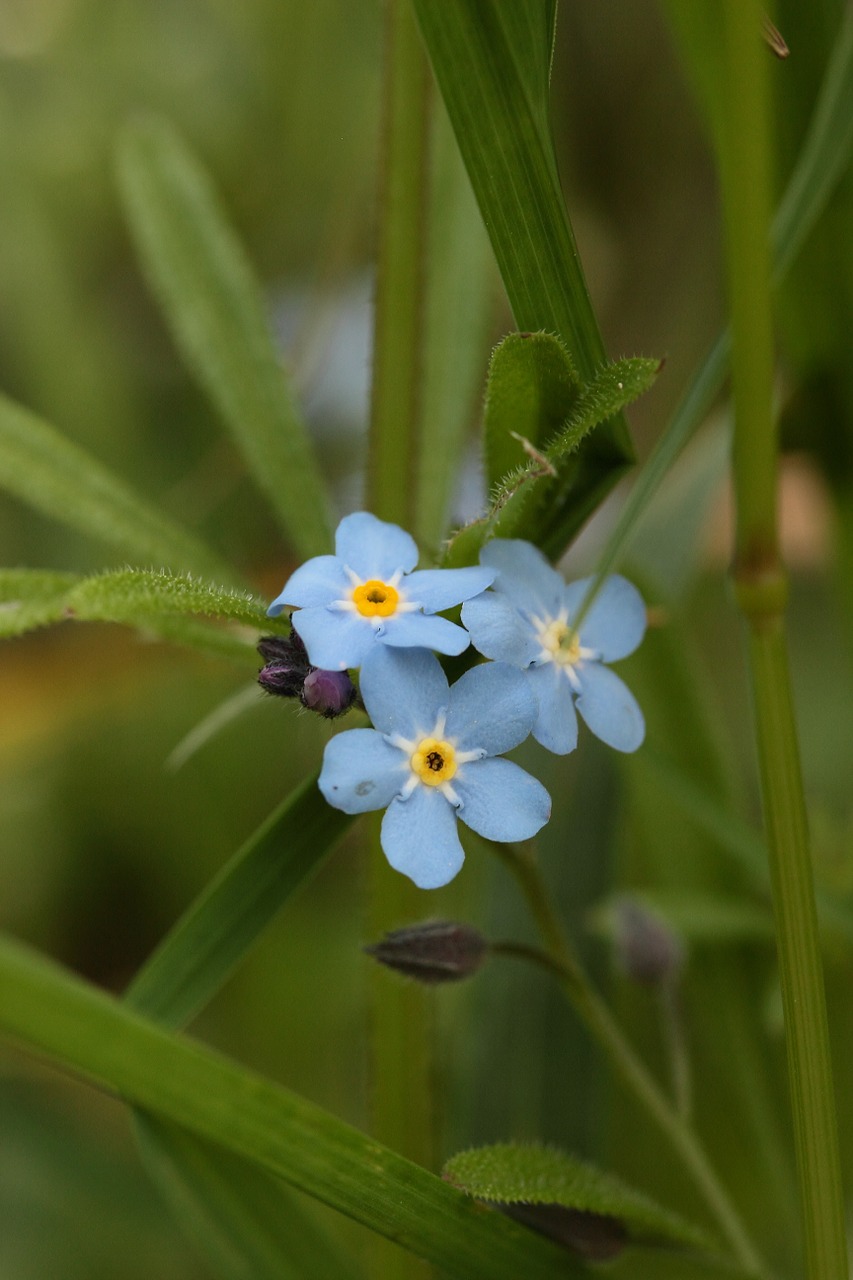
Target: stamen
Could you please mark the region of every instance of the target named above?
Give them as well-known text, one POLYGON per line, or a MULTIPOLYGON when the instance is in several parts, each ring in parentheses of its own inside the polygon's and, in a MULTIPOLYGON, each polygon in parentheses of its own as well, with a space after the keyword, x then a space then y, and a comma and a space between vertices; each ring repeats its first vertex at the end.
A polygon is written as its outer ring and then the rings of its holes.
POLYGON ((390 617, 396 612, 399 601, 399 593, 394 585, 375 579, 370 579, 353 588, 352 599, 358 612, 366 617, 390 617))
POLYGON ((437 786, 447 783, 457 772, 457 758, 453 746, 447 741, 433 737, 421 739, 410 757, 411 771, 420 781, 429 786, 437 786))

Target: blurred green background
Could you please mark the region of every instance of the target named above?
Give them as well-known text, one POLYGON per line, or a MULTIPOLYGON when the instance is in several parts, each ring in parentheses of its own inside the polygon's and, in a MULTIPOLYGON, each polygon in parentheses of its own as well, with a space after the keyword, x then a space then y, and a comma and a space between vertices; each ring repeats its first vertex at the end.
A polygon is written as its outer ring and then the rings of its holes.
MULTIPOLYGON (((117 128, 137 110, 155 108, 172 118, 203 158, 267 291, 271 315, 342 512, 358 506, 368 381, 382 21, 379 5, 207 0, 9 0, 0 7, 0 389, 46 418, 207 538, 265 596, 276 594, 293 563, 207 403, 186 375, 141 277, 120 208, 112 161, 117 128)), ((541 856, 585 956, 661 1073, 666 1071, 654 1002, 615 971, 593 909, 620 884, 670 896, 689 954, 683 999, 700 1128, 782 1274, 791 1267, 795 1224, 780 1022, 766 895, 734 862, 732 832, 756 821, 755 769, 738 625, 726 591, 725 416, 722 409, 692 445, 644 521, 630 564, 661 624, 622 670, 647 712, 648 748, 630 760, 616 759, 587 734, 569 760, 524 749, 556 800, 541 856), (700 819, 690 783, 715 802, 729 833, 712 835, 700 819)), ((259 700, 176 772, 165 767, 171 751, 200 720, 255 676, 120 630, 69 625, 5 645, 0 658, 0 923, 109 989, 120 991, 179 912, 321 753, 329 728, 276 702, 259 700)), ((712 5, 597 2, 562 8, 554 71, 554 124, 569 207, 609 354, 666 355, 659 386, 631 412, 640 454, 647 452, 723 316, 715 185, 707 125, 717 100, 712 5)), ((785 549, 794 575, 790 630, 818 876, 844 902, 853 894, 850 788, 853 371, 849 350, 853 264, 850 181, 846 178, 781 297, 779 393, 788 457, 783 474, 785 549)), ((145 1178, 123 1109, 4 1048, 0 1057, 0 1272, 5 1280, 207 1277, 210 1273, 145 1178)), ((697 1207, 578 1027, 537 973, 499 961, 465 989, 436 992, 445 1155, 472 1143, 517 1137, 551 1139, 639 1181, 685 1213, 697 1207)), ((353 838, 285 913, 196 1026, 199 1035, 360 1125, 368 1125, 363 857, 353 838)), ((843 5, 785 2, 775 15, 793 54, 774 68, 780 184, 795 158, 843 5)), ((91 571, 117 563, 106 550, 0 496, 2 563, 91 571)), ((462 915, 496 936, 531 937, 504 871, 476 854, 453 887, 424 897, 423 916, 462 915)), ((849 945, 829 937, 827 954, 838 1063, 850 1060, 849 945)), ((619 500, 617 493, 569 556, 572 572, 588 571, 619 500)), ((841 1115, 849 1173, 853 1108, 840 1069, 841 1115)), ((496 286, 493 338, 512 326, 496 286)), ((648 1275, 671 1274, 653 1259, 648 1275)))

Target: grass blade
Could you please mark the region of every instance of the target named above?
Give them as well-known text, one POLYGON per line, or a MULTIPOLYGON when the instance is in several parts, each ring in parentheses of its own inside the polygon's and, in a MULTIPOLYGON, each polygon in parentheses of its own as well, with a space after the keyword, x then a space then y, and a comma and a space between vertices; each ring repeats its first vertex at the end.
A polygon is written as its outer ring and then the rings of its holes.
POLYGON ((291 794, 243 845, 176 924, 131 983, 125 995, 126 1003, 169 1027, 185 1025, 216 992, 294 890, 312 874, 353 820, 327 804, 316 786, 316 777, 310 777, 291 794))
POLYGON ((132 560, 202 573, 221 581, 233 581, 234 573, 201 542, 135 494, 127 484, 48 424, 29 411, 0 394, 0 487, 41 513, 97 539, 132 560))
POLYGON ((567 1280, 587 1274, 561 1249, 498 1214, 489 1213, 443 1181, 378 1144, 319 1107, 184 1036, 170 1033, 19 943, 0 938, 0 1032, 91 1082, 265 1169, 463 1280, 567 1280))
POLYGON ((259 488, 266 494, 293 548, 304 558, 330 550, 327 494, 307 436, 273 344, 261 292, 239 242, 223 216, 207 174, 168 122, 148 117, 126 129, 119 156, 119 175, 130 225, 150 283, 185 360, 217 408, 224 423, 238 445, 259 488))
POLYGON ((350 1261, 333 1249, 330 1241, 285 1185, 248 1161, 235 1156, 173 1124, 137 1112, 135 1127, 145 1165, 173 1206, 182 1225, 186 1225, 223 1280, 350 1280, 358 1274, 350 1261))
MULTIPOLYGON (((551 0, 522 0, 506 5, 496 0, 415 0, 415 7, 434 70, 491 243, 518 328, 523 331, 546 330, 562 337, 583 380, 592 378, 605 357, 561 192, 548 125, 549 74, 555 6, 551 0)), ((588 440, 574 486, 575 530, 615 482, 633 455, 624 420, 619 416, 588 440)))

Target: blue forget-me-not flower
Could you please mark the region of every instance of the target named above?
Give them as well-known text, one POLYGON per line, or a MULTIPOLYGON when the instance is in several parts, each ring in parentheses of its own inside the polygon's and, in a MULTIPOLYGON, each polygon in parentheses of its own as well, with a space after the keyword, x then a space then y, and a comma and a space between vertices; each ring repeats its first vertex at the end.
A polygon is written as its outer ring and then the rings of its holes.
POLYGON ((483 566, 457 569, 413 571, 418 560, 418 548, 412 537, 397 525, 381 521, 370 513, 358 512, 343 518, 336 531, 336 554, 313 557, 294 572, 268 611, 269 616, 279 615, 286 606, 294 606, 293 626, 304 641, 311 664, 326 671, 360 667, 377 645, 427 648, 449 655, 459 655, 470 643, 467 632, 447 619, 434 616, 482 592, 494 579, 494 570, 483 566))
POLYGON ((481 664, 467 671, 451 688, 436 656, 422 649, 406 650, 375 646, 361 669, 360 692, 375 728, 349 730, 329 740, 318 785, 329 803, 351 815, 386 808, 381 828, 381 845, 391 865, 411 878, 419 888, 437 888, 451 881, 465 859, 455 823, 458 817, 483 837, 499 841, 524 840, 534 835, 550 817, 550 799, 545 787, 516 764, 498 757, 529 736, 538 709, 524 673, 504 663, 481 664))
POLYGON ((642 712, 627 686, 604 664, 630 655, 643 639, 646 623, 645 605, 636 587, 620 576, 610 576, 576 630, 572 622, 586 593, 590 578, 567 584, 536 547, 526 541, 494 539, 481 551, 481 563, 498 572, 491 590, 463 604, 462 618, 480 654, 521 667, 539 708, 532 735, 546 748, 560 755, 572 751, 577 744, 577 710, 595 735, 618 751, 631 752, 640 747, 646 731, 642 712))

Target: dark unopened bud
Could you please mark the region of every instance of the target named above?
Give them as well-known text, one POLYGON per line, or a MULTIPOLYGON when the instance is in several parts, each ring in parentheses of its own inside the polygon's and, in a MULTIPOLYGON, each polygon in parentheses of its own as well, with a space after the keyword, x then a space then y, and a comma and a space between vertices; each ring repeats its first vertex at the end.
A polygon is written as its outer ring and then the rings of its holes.
POLYGON ((315 711, 329 718, 333 718, 348 711, 356 697, 356 689, 346 671, 339 672, 312 668, 305 678, 300 696, 303 703, 308 709, 315 711))
POLYGON ((263 637, 257 644, 258 651, 265 660, 265 665, 258 675, 258 681, 266 691, 276 696, 291 697, 300 696, 304 681, 311 668, 303 642, 296 632, 292 631, 290 635, 263 637))
POLYGON ((606 1261, 618 1256, 627 1245, 627 1234, 623 1224, 618 1218, 554 1204, 510 1203, 497 1206, 507 1215, 565 1246, 588 1261, 606 1261))
POLYGON ((618 903, 615 910, 614 943, 619 961, 628 978, 645 985, 655 985, 675 980, 684 962, 684 950, 681 940, 662 918, 635 900, 626 898, 618 903))
POLYGON ((489 949, 488 941, 475 927, 459 923, 439 920, 429 921, 399 929, 386 934, 380 942, 363 949, 381 963, 423 983, 432 984, 461 980, 474 974, 480 967, 489 949))
POLYGON ((356 690, 347 672, 336 672, 319 669, 310 664, 304 644, 296 631, 291 631, 291 635, 263 637, 258 643, 258 649, 266 664, 259 673, 258 682, 266 692, 281 697, 298 698, 306 708, 331 719, 342 714, 351 707, 357 695, 356 690))

